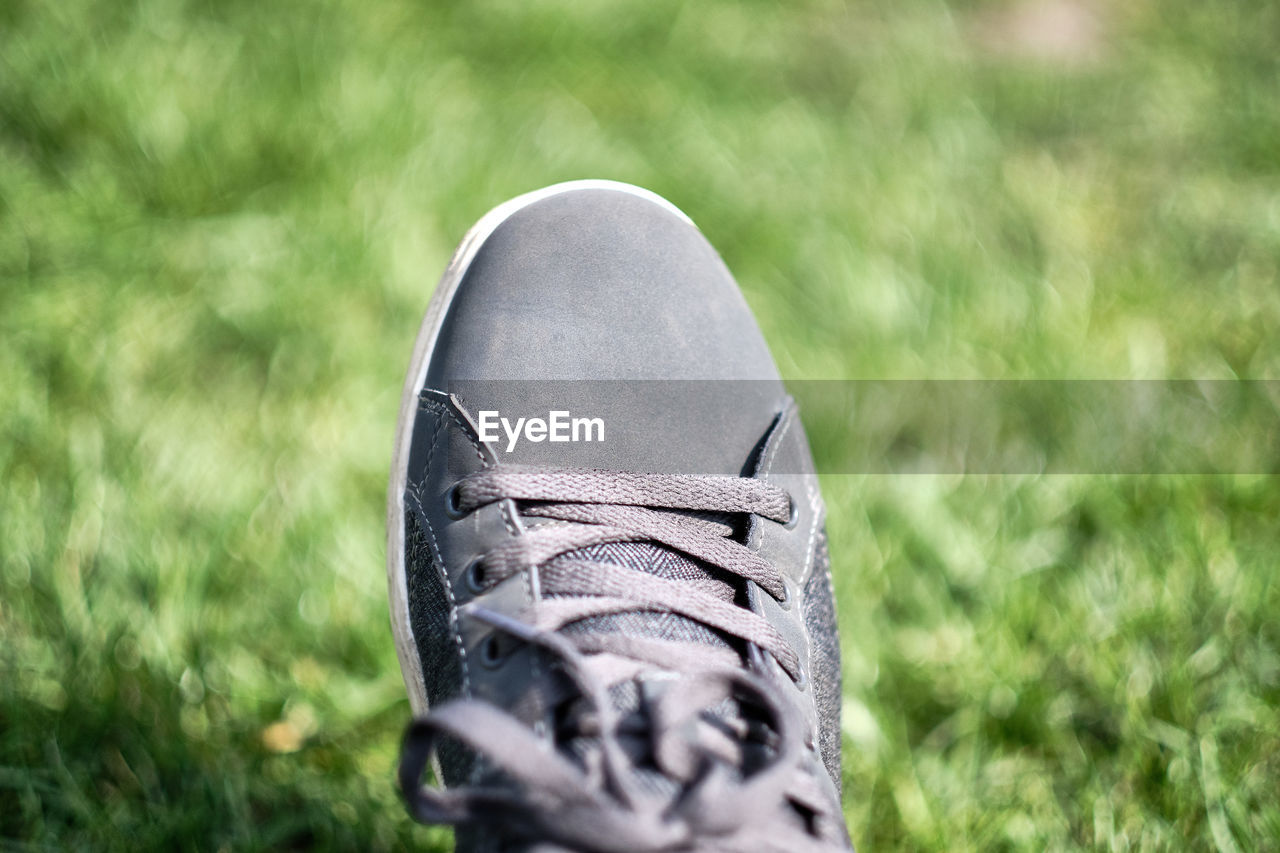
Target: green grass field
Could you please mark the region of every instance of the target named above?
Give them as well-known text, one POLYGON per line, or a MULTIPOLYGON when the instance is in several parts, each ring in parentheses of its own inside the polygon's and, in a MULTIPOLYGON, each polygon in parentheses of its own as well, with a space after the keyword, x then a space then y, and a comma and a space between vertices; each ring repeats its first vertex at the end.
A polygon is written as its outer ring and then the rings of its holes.
MULTIPOLYGON (((787 376, 821 378, 1280 378, 1280 4, 1258 2, 972 3, 487 0, 479 3, 7 0, 0 4, 0 850, 448 849, 447 834, 410 824, 391 785, 398 738, 408 715, 384 605, 383 498, 401 380, 421 312, 456 240, 488 206, 559 179, 606 176, 667 195, 697 221, 737 275, 787 376)), ((845 656, 845 805, 862 850, 1280 850, 1280 479, 1263 476, 972 476, 833 476, 825 479, 845 656)))

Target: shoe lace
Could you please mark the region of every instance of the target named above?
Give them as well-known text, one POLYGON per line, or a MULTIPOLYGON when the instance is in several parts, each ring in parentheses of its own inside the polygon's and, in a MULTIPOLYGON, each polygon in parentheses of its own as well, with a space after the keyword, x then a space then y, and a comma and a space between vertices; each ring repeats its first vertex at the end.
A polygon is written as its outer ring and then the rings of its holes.
POLYGON ((592 546, 630 542, 652 542, 682 552, 785 602, 788 590, 779 570, 737 538, 733 519, 748 516, 785 524, 792 518, 792 500, 783 489, 752 478, 676 475, 496 464, 464 478, 452 489, 451 500, 462 514, 505 499, 516 501, 527 524, 520 535, 488 552, 472 568, 488 587, 525 571, 539 588, 528 607, 510 616, 471 602, 464 611, 502 634, 545 651, 565 679, 563 728, 598 745, 589 759, 555 747, 514 716, 484 701, 463 697, 444 704, 409 725, 401 757, 400 783, 414 817, 429 823, 499 827, 505 836, 526 841, 546 841, 593 853, 668 851, 845 851, 843 823, 803 762, 803 722, 772 680, 746 670, 733 647, 619 631, 565 630, 600 617, 637 613, 674 613, 761 649, 798 683, 805 677, 799 658, 768 620, 722 596, 724 581, 673 580, 585 555, 592 546), (505 777, 502 782, 441 789, 420 782, 441 737, 453 739, 482 756, 505 777), (609 689, 655 671, 662 673, 646 702, 647 726, 617 712, 609 689), (636 783, 637 738, 660 774, 678 784, 675 797, 636 783))

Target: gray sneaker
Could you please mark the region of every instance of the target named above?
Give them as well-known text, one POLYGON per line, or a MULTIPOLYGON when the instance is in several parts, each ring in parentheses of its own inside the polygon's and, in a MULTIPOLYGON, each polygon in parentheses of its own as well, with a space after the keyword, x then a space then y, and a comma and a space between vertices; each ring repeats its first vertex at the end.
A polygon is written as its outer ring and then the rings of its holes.
POLYGON ((463 240, 430 302, 406 381, 391 471, 388 513, 388 564, 392 626, 415 719, 405 737, 399 773, 402 792, 415 819, 456 827, 459 851, 826 851, 851 849, 840 810, 840 665, 822 503, 802 424, 748 308, 722 260, 686 217, 665 200, 635 187, 600 180, 556 185, 512 200, 488 213, 463 240), (438 785, 423 783, 429 765, 438 785))

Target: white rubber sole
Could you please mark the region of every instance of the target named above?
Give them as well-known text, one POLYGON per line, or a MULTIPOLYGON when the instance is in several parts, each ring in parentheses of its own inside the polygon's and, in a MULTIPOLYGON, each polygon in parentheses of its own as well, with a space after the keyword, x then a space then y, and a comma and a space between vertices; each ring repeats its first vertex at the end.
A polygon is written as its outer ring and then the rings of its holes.
POLYGON ((624 183, 605 180, 581 180, 557 184, 516 197, 490 210, 467 233, 457 248, 431 298, 415 343, 403 390, 390 470, 387 509, 387 567, 391 624, 401 669, 413 712, 418 717, 430 710, 420 658, 410 622, 404 559, 404 497, 407 475, 407 465, 419 398, 424 386, 432 353, 454 294, 481 246, 504 221, 527 206, 561 193, 585 189, 612 190, 632 194, 660 205, 693 225, 685 214, 665 199, 647 190, 624 183))

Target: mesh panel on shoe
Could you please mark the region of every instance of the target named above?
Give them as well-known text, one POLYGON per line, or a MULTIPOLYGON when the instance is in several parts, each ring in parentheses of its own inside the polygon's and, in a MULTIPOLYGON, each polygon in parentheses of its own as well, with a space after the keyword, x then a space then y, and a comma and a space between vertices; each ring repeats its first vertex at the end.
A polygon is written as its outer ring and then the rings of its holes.
MULTIPOLYGON (((453 635, 451 605, 425 533, 413 512, 405 512, 405 565, 410 623, 420 659, 429 705, 436 707, 461 693, 462 682, 460 653, 453 635)), ((465 781, 470 772, 472 759, 469 753, 456 745, 447 742, 442 744, 439 755, 445 784, 453 785, 465 781)))
MULTIPOLYGON (((666 547, 645 542, 625 542, 597 545, 582 549, 577 553, 585 559, 612 563, 674 581, 720 580, 723 574, 710 569, 699 561, 666 547)), ((621 631, 633 635, 673 641, 699 642, 727 648, 729 643, 714 630, 694 620, 672 613, 640 612, 596 617, 583 621, 565 630, 570 631, 621 631)), ((733 600, 734 591, 729 583, 723 581, 717 591, 724 600, 733 600)))
POLYGON ((804 589, 803 617, 810 641, 811 677, 819 719, 819 745, 825 766, 839 791, 841 787, 841 765, 840 752, 841 740, 840 717, 842 699, 840 657, 835 608, 830 582, 830 560, 825 529, 817 541, 814 567, 804 589))

